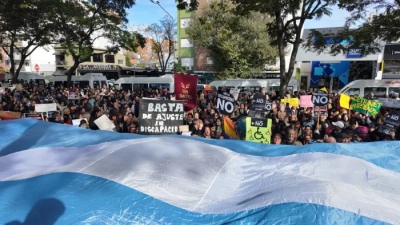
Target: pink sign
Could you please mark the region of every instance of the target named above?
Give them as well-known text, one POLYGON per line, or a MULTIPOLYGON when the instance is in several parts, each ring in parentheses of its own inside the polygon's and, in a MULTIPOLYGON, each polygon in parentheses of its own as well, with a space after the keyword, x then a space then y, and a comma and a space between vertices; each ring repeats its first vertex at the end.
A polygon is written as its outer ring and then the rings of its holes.
POLYGON ((300 97, 300 107, 312 107, 314 106, 312 102, 312 95, 303 95, 301 96, 300 97))

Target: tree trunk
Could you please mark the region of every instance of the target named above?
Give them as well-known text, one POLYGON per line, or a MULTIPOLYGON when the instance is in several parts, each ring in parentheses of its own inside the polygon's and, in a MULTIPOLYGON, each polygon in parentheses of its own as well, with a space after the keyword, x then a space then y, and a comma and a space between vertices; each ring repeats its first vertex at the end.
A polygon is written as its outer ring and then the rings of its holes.
POLYGON ((72 67, 70 67, 67 73, 67 86, 68 88, 71 87, 72 80, 72 76, 73 76, 80 63, 78 62, 80 61, 74 60, 74 63, 72 67))
POLYGON ((14 52, 14 47, 13 43, 11 43, 10 48, 9 57, 11 64, 10 70, 10 74, 12 79, 12 84, 16 84, 17 82, 17 78, 19 78, 15 76, 15 69, 14 52))
POLYGON ((283 35, 279 37, 278 38, 278 47, 280 66, 280 87, 279 94, 281 97, 285 96, 285 92, 287 91, 288 82, 287 78, 286 67, 285 50, 284 39, 283 35))

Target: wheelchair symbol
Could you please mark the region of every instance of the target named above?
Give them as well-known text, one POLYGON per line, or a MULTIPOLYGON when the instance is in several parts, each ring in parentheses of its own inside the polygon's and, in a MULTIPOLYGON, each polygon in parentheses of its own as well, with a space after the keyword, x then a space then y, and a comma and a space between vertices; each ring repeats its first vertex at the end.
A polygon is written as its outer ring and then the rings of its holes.
POLYGON ((264 139, 264 137, 262 133, 259 129, 261 128, 259 127, 257 127, 257 131, 254 133, 254 137, 257 141, 258 140, 264 139))

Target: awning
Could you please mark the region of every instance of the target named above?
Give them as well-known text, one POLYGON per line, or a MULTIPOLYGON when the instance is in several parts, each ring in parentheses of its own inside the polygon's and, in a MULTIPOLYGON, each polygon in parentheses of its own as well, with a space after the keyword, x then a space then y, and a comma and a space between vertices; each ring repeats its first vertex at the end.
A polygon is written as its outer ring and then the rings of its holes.
POLYGON ((65 55, 66 51, 64 50, 54 50, 56 51, 52 54, 55 55, 65 55))

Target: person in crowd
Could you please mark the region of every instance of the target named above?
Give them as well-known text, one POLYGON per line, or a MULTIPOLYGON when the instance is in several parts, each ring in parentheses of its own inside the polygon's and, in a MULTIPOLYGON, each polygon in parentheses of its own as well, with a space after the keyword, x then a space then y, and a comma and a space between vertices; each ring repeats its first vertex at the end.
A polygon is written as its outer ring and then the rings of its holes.
POLYGON ((274 144, 281 145, 282 143, 282 135, 278 133, 277 133, 273 135, 272 144, 274 144))

